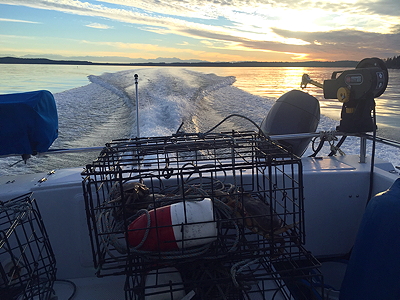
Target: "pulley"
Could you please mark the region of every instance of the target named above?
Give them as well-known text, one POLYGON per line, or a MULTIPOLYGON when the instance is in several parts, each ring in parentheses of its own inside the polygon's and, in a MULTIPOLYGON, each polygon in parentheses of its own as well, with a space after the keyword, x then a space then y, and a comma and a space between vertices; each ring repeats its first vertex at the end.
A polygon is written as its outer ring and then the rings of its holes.
POLYGON ((350 99, 350 89, 346 87, 340 87, 337 92, 337 100, 338 98, 339 102, 344 103, 348 102, 350 99))

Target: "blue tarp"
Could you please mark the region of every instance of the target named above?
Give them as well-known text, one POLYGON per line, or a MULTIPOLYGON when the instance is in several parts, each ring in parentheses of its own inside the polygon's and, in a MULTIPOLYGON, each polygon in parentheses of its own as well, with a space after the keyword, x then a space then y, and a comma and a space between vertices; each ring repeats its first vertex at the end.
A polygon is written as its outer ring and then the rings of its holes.
POLYGON ((0 155, 17 154, 35 154, 38 152, 46 152, 57 137, 58 135, 58 116, 55 101, 53 95, 49 91, 41 90, 31 92, 0 95, 0 155))

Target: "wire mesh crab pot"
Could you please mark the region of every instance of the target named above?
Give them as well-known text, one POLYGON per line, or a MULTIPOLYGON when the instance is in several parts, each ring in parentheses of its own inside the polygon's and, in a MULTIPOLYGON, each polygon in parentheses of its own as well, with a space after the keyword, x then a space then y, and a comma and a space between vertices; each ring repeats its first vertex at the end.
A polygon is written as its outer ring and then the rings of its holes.
POLYGON ((198 259, 190 261, 177 261, 174 265, 164 264, 146 264, 137 257, 136 268, 131 269, 132 273, 127 276, 125 287, 126 299, 183 299, 186 295, 188 299, 269 299, 305 300, 324 299, 323 278, 318 269, 319 263, 311 254, 302 248, 296 256, 289 256, 283 255, 278 259, 271 260, 267 257, 261 257, 233 262, 228 256, 224 259, 198 259))
MULTIPOLYGON (((147 279, 155 276, 157 284, 152 288, 159 289, 158 274, 169 274, 163 269, 173 267, 179 269, 178 273, 183 272, 183 283, 177 283, 176 293, 180 289, 187 291, 191 287, 189 282, 202 283, 210 282, 212 290, 215 281, 238 288, 241 284, 235 279, 245 276, 244 282, 265 277, 270 280, 271 270, 265 267, 252 268, 250 262, 260 265, 268 261, 309 260, 302 247, 304 243, 304 219, 301 159, 254 132, 230 132, 217 134, 181 134, 167 137, 139 138, 131 140, 120 140, 107 144, 96 161, 86 167, 84 171, 83 188, 94 262, 98 276, 127 274, 126 292, 129 299, 144 299, 147 287, 152 285, 147 279), (219 270, 231 270, 221 274, 215 274, 216 278, 200 279, 191 270, 207 270, 217 262, 221 265, 219 270), (232 271, 239 276, 223 276, 232 271), (236 265, 241 272, 235 271, 236 265)), ((233 294, 227 298, 241 299, 244 289, 229 289, 233 294)), ((309 268, 315 268, 317 261, 309 262, 309 268)))
POLYGON ((54 294, 52 289, 56 276, 56 261, 37 205, 35 200, 30 193, 16 198, 0 203, 0 299, 50 299, 54 294))

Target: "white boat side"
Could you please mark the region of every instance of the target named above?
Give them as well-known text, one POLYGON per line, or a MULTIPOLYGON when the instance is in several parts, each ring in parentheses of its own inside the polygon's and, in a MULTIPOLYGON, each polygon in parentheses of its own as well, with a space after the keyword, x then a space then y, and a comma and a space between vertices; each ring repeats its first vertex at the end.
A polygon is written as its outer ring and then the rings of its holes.
MULTIPOLYGON (((124 299, 125 276, 110 276, 102 278, 96 278, 94 268, 82 190, 82 168, 56 170, 52 175, 45 173, 0 177, 0 200, 4 201, 32 191, 37 202, 57 261, 57 279, 63 280, 67 279, 73 281, 77 287, 75 299, 124 299)), ((366 163, 360 163, 359 156, 351 155, 349 156, 331 156, 314 158, 308 157, 302 158, 304 191, 306 240, 305 248, 310 251, 317 257, 346 255, 352 248, 366 204, 370 179, 370 166, 368 157, 366 163)), ((387 190, 399 176, 391 164, 383 161, 375 160, 372 195, 387 190)), ((59 299, 67 299, 73 288, 62 282, 55 282, 55 289, 59 299)))

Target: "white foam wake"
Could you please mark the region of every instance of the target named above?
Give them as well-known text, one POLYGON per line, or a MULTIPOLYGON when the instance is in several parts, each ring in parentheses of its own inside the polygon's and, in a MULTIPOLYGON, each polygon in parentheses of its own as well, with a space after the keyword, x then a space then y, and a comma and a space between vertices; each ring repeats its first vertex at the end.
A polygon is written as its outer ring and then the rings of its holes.
MULTIPOLYGON (((59 136, 52 148, 64 148, 102 146, 107 142, 116 139, 136 136, 136 88, 134 80, 134 73, 139 75, 138 93, 140 117, 139 116, 140 133, 142 137, 160 136, 173 134, 184 123, 183 130, 190 132, 205 132, 230 114, 240 114, 260 124, 275 101, 248 93, 233 86, 235 78, 231 76, 224 77, 177 68, 143 68, 143 69, 106 73, 100 76, 89 76, 91 84, 78 88, 55 94, 59 115, 59 136)), ((56 168, 81 166, 92 162, 98 153, 88 155, 63 155, 29 160, 27 165, 20 164, 10 169, 8 166, 20 158, 0 160, 0 174, 12 174, 43 171, 56 168)), ((378 143, 376 153, 377 157, 388 160, 395 165, 400 165, 400 150, 378 143)), ((217 129, 217 131, 230 130, 257 130, 254 125, 244 119, 232 118, 217 129)), ((359 154, 359 138, 349 137, 341 149, 347 154, 359 154)), ((318 130, 334 130, 338 122, 322 115, 318 130)), ((325 156, 330 150, 326 147, 320 154, 325 156)), ((368 141, 368 150, 370 154, 371 143, 368 141)), ((313 153, 310 148, 305 155, 313 153)))

